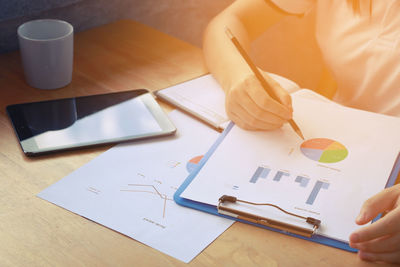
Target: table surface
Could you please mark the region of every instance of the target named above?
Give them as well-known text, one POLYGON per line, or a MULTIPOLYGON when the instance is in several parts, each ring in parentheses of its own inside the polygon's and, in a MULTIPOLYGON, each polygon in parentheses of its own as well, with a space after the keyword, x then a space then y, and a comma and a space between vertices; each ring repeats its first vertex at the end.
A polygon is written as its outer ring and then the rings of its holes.
MULTIPOLYGON (((5 107, 10 104, 51 99, 129 90, 135 88, 160 89, 207 73, 202 57, 201 49, 133 21, 123 20, 79 33, 75 35, 73 82, 66 87, 55 90, 40 90, 29 87, 24 80, 19 52, 0 55, 0 233, 0 266, 186 266, 182 262, 144 245, 132 239, 36 197, 38 193, 86 163, 111 147, 105 146, 30 158, 23 155, 5 112, 5 107)), ((195 266, 350 266, 371 266, 376 264, 361 261, 352 253, 240 223, 236 223, 211 244, 188 265, 195 266)), ((162 103, 163 107, 170 111, 170 106, 162 103)))

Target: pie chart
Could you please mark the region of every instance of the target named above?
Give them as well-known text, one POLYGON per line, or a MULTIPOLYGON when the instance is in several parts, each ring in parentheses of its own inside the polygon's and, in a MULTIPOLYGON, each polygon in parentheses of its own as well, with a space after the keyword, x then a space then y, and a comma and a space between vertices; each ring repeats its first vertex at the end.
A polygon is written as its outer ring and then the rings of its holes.
POLYGON ((197 156, 191 159, 187 162, 186 167, 187 171, 190 173, 196 168, 201 159, 202 159, 203 155, 199 155, 201 156, 197 156))
POLYGON ((315 138, 307 140, 301 144, 300 149, 303 155, 312 160, 323 163, 335 163, 343 160, 348 156, 348 151, 346 147, 337 141, 325 138, 315 138))

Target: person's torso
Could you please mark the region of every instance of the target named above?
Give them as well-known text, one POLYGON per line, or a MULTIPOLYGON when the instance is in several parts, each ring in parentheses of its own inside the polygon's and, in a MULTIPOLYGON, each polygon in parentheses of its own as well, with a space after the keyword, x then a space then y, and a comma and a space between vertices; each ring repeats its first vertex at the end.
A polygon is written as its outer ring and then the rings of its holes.
POLYGON ((372 14, 369 10, 369 1, 361 0, 361 14, 355 14, 350 5, 344 0, 317 0, 316 33, 317 39, 326 63, 332 71, 338 84, 335 100, 345 105, 358 108, 391 115, 400 116, 400 0, 380 0, 372 1, 372 14))

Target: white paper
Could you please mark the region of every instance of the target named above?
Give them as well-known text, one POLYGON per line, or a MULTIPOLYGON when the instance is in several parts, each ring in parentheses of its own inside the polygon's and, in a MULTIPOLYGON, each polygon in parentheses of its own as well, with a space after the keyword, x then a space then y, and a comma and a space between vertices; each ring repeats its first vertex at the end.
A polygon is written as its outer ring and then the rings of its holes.
MULTIPOLYGON (((216 206, 220 195, 232 195, 244 200, 262 203, 269 202, 277 205, 289 211, 306 217, 310 216, 322 220, 321 228, 318 233, 338 240, 347 241, 350 233, 358 227, 354 222, 364 201, 384 188, 400 149, 399 137, 400 131, 400 119, 347 108, 336 104, 313 100, 308 95, 294 93, 293 97, 294 119, 307 139, 320 138, 327 138, 344 145, 344 149, 334 142, 334 154, 342 158, 346 149, 348 155, 340 161, 328 163, 317 160, 325 160, 313 150, 304 150, 311 157, 319 157, 312 160, 302 153, 301 146, 303 142, 288 124, 278 130, 270 132, 244 131, 235 125, 194 180, 180 196, 216 206)), ((286 221, 304 227, 304 222, 287 216, 275 209, 257 207, 244 210, 255 213, 261 212, 264 217, 286 221)))
POLYGON ((176 136, 119 145, 107 151, 87 164, 41 192, 38 196, 55 204, 128 236, 185 262, 190 261, 233 223, 233 221, 177 205, 173 200, 173 194, 185 179, 197 161, 197 157, 203 155, 213 143, 217 137, 218 133, 185 115, 179 112, 175 111, 169 114, 178 129, 176 136))

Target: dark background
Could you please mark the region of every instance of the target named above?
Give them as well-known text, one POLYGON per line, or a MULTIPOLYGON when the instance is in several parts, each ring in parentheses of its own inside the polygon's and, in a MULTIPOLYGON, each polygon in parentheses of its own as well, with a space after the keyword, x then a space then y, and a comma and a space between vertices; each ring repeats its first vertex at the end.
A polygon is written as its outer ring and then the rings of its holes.
MULTIPOLYGON (((201 48, 202 33, 208 21, 235 0, 87 0, 0 0, 0 53, 18 50, 17 33, 17 27, 26 21, 42 18, 55 18, 65 20, 71 23, 74 27, 75 33, 120 19, 132 19, 145 24, 197 46, 201 48)), ((251 52, 253 58, 259 66, 266 70, 286 77, 296 82, 303 88, 318 89, 323 66, 318 48, 315 43, 315 39, 313 35, 313 13, 303 18, 290 17, 273 27, 256 41, 251 52)))

